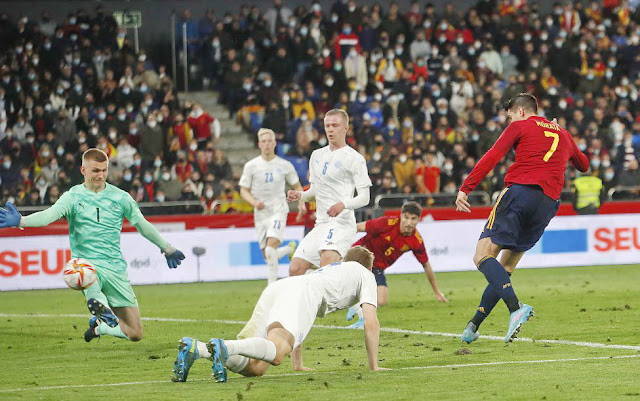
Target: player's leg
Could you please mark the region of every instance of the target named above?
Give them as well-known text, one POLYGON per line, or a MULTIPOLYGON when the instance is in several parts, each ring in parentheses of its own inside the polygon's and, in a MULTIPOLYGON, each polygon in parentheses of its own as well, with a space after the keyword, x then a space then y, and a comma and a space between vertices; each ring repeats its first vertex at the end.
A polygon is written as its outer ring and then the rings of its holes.
POLYGON ((324 232, 323 225, 315 227, 303 238, 292 257, 289 267, 289 275, 291 276, 304 275, 311 266, 313 265, 320 266, 320 257, 319 248, 324 238, 323 235, 324 232))
POLYGON ((268 284, 271 284, 277 280, 279 265, 278 261, 279 261, 278 253, 277 249, 281 242, 278 239, 269 237, 266 242, 266 247, 264 248, 264 252, 265 260, 267 264, 267 272, 268 284))
POLYGON ((108 304, 112 306, 113 310, 118 320, 118 324, 113 327, 107 324, 103 324, 99 321, 96 321, 97 325, 92 327, 90 322, 90 327, 85 334, 85 340, 89 341, 93 338, 104 335, 108 335, 133 341, 139 341, 143 338, 142 324, 138 307, 137 299, 129 282, 126 271, 116 272, 109 271, 103 273, 102 291, 107 298, 108 304))
POLYGON ((143 337, 143 331, 141 318, 139 309, 136 305, 135 307, 114 307, 113 309, 120 321, 119 326, 122 331, 130 341, 140 341, 143 337))
POLYGON ((338 251, 334 250, 322 250, 320 256, 320 263, 319 267, 321 267, 334 263, 339 262, 342 258, 342 257, 338 251))

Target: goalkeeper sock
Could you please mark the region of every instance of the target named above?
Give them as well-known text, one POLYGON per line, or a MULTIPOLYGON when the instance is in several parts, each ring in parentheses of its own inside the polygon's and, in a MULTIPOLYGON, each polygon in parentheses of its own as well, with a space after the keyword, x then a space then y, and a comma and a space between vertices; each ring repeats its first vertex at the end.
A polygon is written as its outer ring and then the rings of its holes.
POLYGON ((102 322, 98 325, 96 332, 97 330, 97 334, 101 336, 106 334, 112 336, 129 340, 128 336, 124 333, 119 324, 115 327, 110 327, 106 324, 102 322))
POLYGON ((268 284, 272 284, 273 282, 277 281, 278 271, 279 266, 278 261, 279 260, 277 251, 274 247, 267 246, 265 249, 265 256, 267 264, 267 268, 268 284))
POLYGON ((271 363, 276 358, 276 347, 273 342, 263 338, 255 337, 242 340, 225 340, 225 344, 229 355, 241 355, 250 358, 262 360, 271 363))
POLYGON ((500 298, 504 301, 508 308, 511 314, 519 308, 519 301, 512 286, 509 275, 500 262, 493 257, 487 257, 479 264, 478 269, 482 272, 492 288, 500 298))

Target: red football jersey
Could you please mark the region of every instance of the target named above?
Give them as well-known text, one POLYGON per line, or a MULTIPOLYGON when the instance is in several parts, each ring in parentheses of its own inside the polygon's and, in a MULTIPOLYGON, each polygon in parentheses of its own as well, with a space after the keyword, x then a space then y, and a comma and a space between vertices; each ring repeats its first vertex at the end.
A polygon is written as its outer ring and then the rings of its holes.
POLYGON ((570 133, 565 129, 539 116, 532 116, 525 120, 513 122, 506 128, 493 146, 478 162, 462 185, 460 190, 466 193, 471 192, 505 155, 511 148, 515 148, 516 160, 514 164, 510 166, 505 177, 505 185, 520 184, 540 186, 545 194, 553 199, 559 199, 564 185, 564 174, 568 160, 581 172, 587 171, 589 167, 589 159, 577 147, 570 133))
POLYGON ((411 250, 419 262, 423 265, 428 262, 428 256, 421 236, 417 230, 414 231, 413 235, 407 236, 402 235, 400 231, 400 217, 382 217, 366 221, 366 235, 358 240, 354 245, 361 245, 372 251, 375 257, 373 266, 374 268, 385 269, 390 266, 404 253, 411 250))

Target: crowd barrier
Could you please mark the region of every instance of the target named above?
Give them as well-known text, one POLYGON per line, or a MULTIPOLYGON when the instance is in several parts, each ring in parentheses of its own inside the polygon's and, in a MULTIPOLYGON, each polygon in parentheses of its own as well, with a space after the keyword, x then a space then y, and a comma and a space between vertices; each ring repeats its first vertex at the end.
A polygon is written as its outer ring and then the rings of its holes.
MULTIPOLYGON (((179 268, 171 270, 167 268, 165 258, 156 247, 136 232, 125 232, 122 236, 122 250, 129 267, 129 276, 132 284, 186 283, 190 282, 265 279, 267 273, 254 228, 226 228, 211 230, 168 226, 162 235, 173 245, 183 250, 187 258, 179 268), (197 257, 194 252, 196 247, 204 248, 204 253, 197 257)), ((526 268, 589 265, 640 264, 640 214, 614 214, 616 215, 560 216, 553 219, 539 243, 521 259, 520 267, 526 268)), ((46 235, 40 236, 4 237, 0 243, 0 291, 29 289, 64 288, 61 272, 64 264, 70 256, 68 235, 46 235)), ((417 226, 424 239, 431 263, 436 272, 474 270, 472 259, 478 237, 483 227, 485 219, 424 221, 417 226)), ((388 273, 418 273, 423 269, 409 252, 401 257, 388 273)), ((303 235, 303 226, 289 226, 285 232, 285 240, 300 240, 303 235)), ((285 257, 281 262, 279 275, 284 278, 288 273, 288 262, 285 257)))

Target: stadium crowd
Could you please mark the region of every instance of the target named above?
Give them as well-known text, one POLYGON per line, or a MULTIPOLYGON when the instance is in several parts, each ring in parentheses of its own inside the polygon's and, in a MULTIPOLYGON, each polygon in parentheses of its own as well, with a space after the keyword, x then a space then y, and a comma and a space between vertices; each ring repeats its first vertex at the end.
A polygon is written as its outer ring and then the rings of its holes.
MULTIPOLYGON (((450 2, 441 8, 415 1, 402 11, 396 3, 363 5, 353 0, 338 0, 328 8, 317 2, 291 9, 281 0, 268 9, 243 4, 237 14, 217 15, 213 8, 197 21, 186 9, 177 24, 186 24, 190 62, 199 64, 205 85, 221 91, 220 100, 252 136, 261 125, 277 132, 279 154, 292 160, 304 182, 310 152, 327 143, 323 133, 323 113, 333 108, 346 108, 353 121, 347 142, 366 156, 373 184, 372 195, 402 193, 455 194, 460 183, 505 127, 506 114, 499 106, 514 94, 527 91, 538 97, 542 114, 567 128, 591 161, 592 173, 603 180, 605 187, 640 185, 640 98, 640 9, 638 1, 613 0, 555 3, 550 13, 540 12, 534 2, 506 0, 479 0, 475 6, 463 12, 450 2)), ((202 200, 206 209, 217 199, 238 200, 237 175, 217 145, 221 129, 219 122, 198 104, 179 101, 174 83, 163 65, 155 65, 143 51, 136 54, 126 33, 100 5, 92 16, 80 9, 61 21, 53 21, 48 14, 10 19, 7 13, 0 14, 0 64, 0 137, 2 201, 13 200, 19 205, 51 205, 69 186, 82 181, 78 168, 82 152, 93 145, 106 151, 112 159, 110 181, 131 193, 136 201, 202 200)), ((482 183, 482 189, 491 194, 501 189, 512 154, 482 183)), ((569 168, 566 186, 570 188, 576 172, 569 168)), ((243 208, 237 205, 224 207, 221 212, 243 208)))

